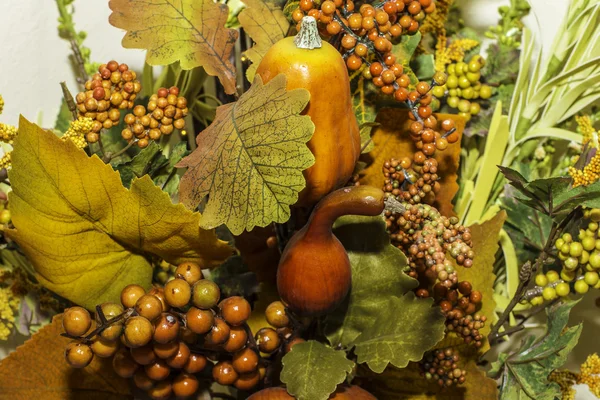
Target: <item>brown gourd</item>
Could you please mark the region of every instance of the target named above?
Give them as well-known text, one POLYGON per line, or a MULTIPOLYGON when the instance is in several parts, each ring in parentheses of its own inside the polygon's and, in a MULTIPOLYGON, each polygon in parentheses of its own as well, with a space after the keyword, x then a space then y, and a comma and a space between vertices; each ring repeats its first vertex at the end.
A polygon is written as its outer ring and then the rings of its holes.
MULTIPOLYGON (((376 397, 358 386, 344 386, 339 387, 329 398, 329 400, 377 400, 376 397)), ((273 387, 271 388, 264 389, 251 395, 247 400, 292 400, 295 398, 288 394, 285 388, 279 387, 273 387)))
POLYGON ((353 111, 348 74, 345 63, 339 52, 329 43, 321 41, 315 19, 307 16, 303 18, 300 32, 294 37, 287 37, 274 44, 265 55, 258 67, 257 72, 265 83, 279 74, 285 74, 287 78, 287 89, 306 88, 310 93, 310 102, 302 114, 310 116, 315 128, 313 136, 307 145, 315 157, 315 162, 313 166, 304 171, 306 186, 299 195, 298 206, 308 207, 317 203, 322 197, 345 184, 351 177, 360 153, 360 138, 358 124, 353 111))
POLYGON ((343 215, 365 215, 374 216, 380 214, 384 208, 384 192, 380 189, 368 186, 354 186, 337 190, 322 199, 316 206, 311 215, 307 224, 290 239, 282 254, 277 273, 277 289, 282 300, 290 310, 301 316, 317 316, 325 314, 337 307, 344 299, 348 292, 351 284, 351 268, 347 253, 341 243, 332 232, 332 226, 336 219, 343 215))

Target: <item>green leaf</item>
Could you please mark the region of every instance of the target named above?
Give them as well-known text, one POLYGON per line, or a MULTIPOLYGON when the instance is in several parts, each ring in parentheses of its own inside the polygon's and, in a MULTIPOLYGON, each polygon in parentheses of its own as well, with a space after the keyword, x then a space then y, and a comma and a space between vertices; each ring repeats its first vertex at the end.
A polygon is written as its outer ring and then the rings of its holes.
MULTIPOLYGON (((578 206, 593 208, 600 208, 600 180, 587 186, 578 186, 570 189, 568 184, 560 187, 560 191, 556 190, 553 203, 555 215, 560 217, 570 212, 574 208, 578 206)), ((571 182, 571 178, 565 177, 563 182, 571 182)))
POLYGON ((289 353, 282 358, 283 368, 280 378, 282 382, 286 384, 288 392, 298 400, 326 400, 336 389, 337 385, 345 381, 346 377, 352 370, 354 363, 346 358, 346 352, 339 350, 335 350, 311 339, 310 341, 296 344, 289 353))
POLYGON ((438 307, 433 307, 433 298, 418 299, 412 291, 399 298, 394 296, 390 297, 388 302, 382 309, 373 325, 362 333, 354 342, 355 351, 358 363, 366 363, 370 369, 377 373, 382 373, 390 363, 399 368, 405 368, 410 361, 418 361, 422 359, 424 352, 430 349, 443 339, 445 328, 445 318, 438 307))
POLYGON ((149 172, 150 169, 154 161, 160 156, 162 156, 160 147, 153 140, 147 147, 143 149, 131 160, 122 164, 119 164, 116 168, 119 173, 120 173, 122 182, 125 187, 129 188, 134 178, 139 178, 149 172))
POLYGON ((255 273, 251 272, 244 263, 241 256, 235 255, 226 260, 225 263, 211 271, 210 278, 219 285, 223 298, 234 296, 238 296, 249 297, 259 291, 259 284, 255 273))
POLYGON ((583 326, 579 324, 566 329, 571 309, 578 303, 578 301, 559 303, 547 309, 548 320, 546 333, 541 337, 537 339, 533 336, 529 336, 518 351, 509 355, 501 353, 496 363, 492 364, 492 373, 496 375, 501 374, 502 383, 501 400, 524 399, 553 399, 560 396, 560 387, 547 379, 550 373, 564 364, 568 355, 578 342, 583 326))
POLYGON ((422 81, 431 79, 435 73, 435 63, 433 54, 421 54, 414 58, 413 58, 410 64, 411 68, 420 81, 422 81))
POLYGON ((332 345, 348 346, 364 331, 370 328, 375 322, 380 314, 384 313, 390 297, 394 296, 399 297, 418 286, 418 282, 408 276, 402 271, 408 264, 405 255, 397 248, 391 245, 386 229, 385 221, 380 217, 345 216, 338 219, 334 225, 334 233, 344 246, 348 254, 352 269, 352 284, 351 291, 344 304, 333 313, 327 316, 325 322, 325 334, 332 345))
POLYGON ((393 44, 392 52, 397 58, 399 63, 403 64, 408 65, 413 55, 421 40, 422 33, 418 32, 413 35, 402 35, 399 43, 394 45, 393 44))
POLYGON ((70 123, 73 118, 73 116, 68 107, 64 98, 61 103, 55 124, 54 129, 64 133, 69 129, 70 123))
POLYGON ((379 123, 371 122, 366 122, 360 125, 361 150, 361 154, 365 154, 369 152, 375 148, 374 143, 371 138, 371 135, 374 127, 381 125, 379 123))

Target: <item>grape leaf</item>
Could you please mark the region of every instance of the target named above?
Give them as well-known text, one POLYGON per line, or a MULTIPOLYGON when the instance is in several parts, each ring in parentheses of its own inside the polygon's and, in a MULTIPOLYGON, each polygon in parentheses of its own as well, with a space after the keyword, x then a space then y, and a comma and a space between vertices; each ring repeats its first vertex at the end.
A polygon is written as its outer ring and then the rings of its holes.
POLYGON ((287 385, 287 391, 298 400, 326 400, 336 389, 337 385, 345 381, 346 377, 352 370, 354 363, 346 358, 346 353, 341 350, 335 350, 311 339, 310 341, 296 344, 289 353, 282 358, 283 368, 280 377, 282 382, 287 385))
POLYGON ((583 326, 580 324, 567 328, 570 311, 579 301, 560 303, 546 309, 548 319, 546 333, 539 339, 532 335, 526 338, 519 350, 512 354, 500 353, 497 361, 493 363, 490 375, 501 375, 502 383, 501 400, 523 399, 552 400, 556 397, 560 398, 560 387, 555 382, 549 382, 547 378, 552 371, 564 365, 568 355, 578 342, 583 326))
MULTIPOLYGON (((478 368, 477 364, 473 357, 465 356, 461 350, 458 366, 466 371, 466 379, 464 384, 447 387, 440 387, 435 380, 428 380, 423 375, 421 365, 412 362, 405 368, 400 369, 389 366, 383 373, 377 374, 366 368, 360 368, 357 373, 365 381, 364 388, 372 393, 379 399, 431 400, 498 400, 497 384, 495 380, 486 377, 484 372, 478 368)), ((463 344, 463 348, 469 348, 463 344)))
POLYGON ((351 343, 364 331, 370 328, 375 322, 378 316, 383 312, 391 296, 400 297, 410 290, 418 286, 418 282, 401 271, 407 266, 407 260, 402 251, 390 244, 389 236, 386 231, 385 221, 380 217, 345 216, 338 219, 334 225, 334 233, 344 246, 350 259, 352 270, 352 284, 351 291, 344 304, 333 313, 326 316, 325 332, 332 346, 339 344, 346 346, 351 343))
POLYGON ((306 145, 315 130, 310 117, 300 115, 309 100, 309 92, 303 88, 286 91, 286 77, 281 73, 264 86, 259 75, 249 90, 243 94, 237 102, 221 106, 217 110, 217 116, 211 125, 197 136, 197 149, 179 163, 178 167, 189 167, 181 180, 180 195, 182 202, 193 209, 208 195, 208 200, 199 226, 212 229, 224 223, 235 236, 256 226, 263 227, 273 222, 286 222, 290 216, 290 207, 297 201, 298 193, 306 186, 302 171, 314 164, 314 157, 306 145))
POLYGON ((108 21, 114 26, 127 31, 121 45, 126 48, 148 49, 146 62, 151 65, 167 65, 179 60, 183 69, 188 70, 201 65, 209 75, 218 77, 227 94, 236 93, 236 77, 235 68, 230 59, 238 34, 237 30, 225 28, 229 12, 227 5, 209 0, 110 0, 109 5, 112 11, 108 21))
POLYGON ((410 361, 417 361, 421 359, 425 351, 429 350, 444 338, 445 324, 445 318, 438 307, 432 307, 434 299, 417 299, 413 292, 409 292, 401 297, 390 296, 387 304, 381 306, 381 310, 374 324, 360 334, 354 341, 354 351, 357 356, 357 363, 366 363, 371 370, 377 373, 382 373, 390 363, 396 367, 403 368, 407 366, 410 361))
POLYGON ((258 65, 271 46, 286 36, 290 25, 288 21, 280 7, 270 0, 243 0, 247 7, 240 14, 238 18, 242 26, 245 31, 256 44, 244 53, 252 63, 248 68, 246 74, 248 81, 253 81, 258 65))
POLYGON ((156 187, 148 176, 133 181, 130 191, 123 187, 118 173, 95 156, 89 157, 70 142, 63 141, 21 117, 12 155, 13 167, 9 174, 13 190, 9 195, 14 229, 5 231, 21 248, 34 266, 40 283, 56 293, 78 304, 91 308, 102 302, 118 300, 121 288, 133 282, 149 287, 153 270, 147 255, 155 255, 175 264, 189 260, 201 261, 209 265, 217 265, 231 254, 231 249, 211 232, 198 228, 200 214, 190 212, 181 205, 173 205, 167 194, 156 187))
MULTIPOLYGON (((377 116, 376 122, 381 124, 373 130, 372 138, 375 148, 368 154, 362 156, 362 160, 368 162, 369 166, 362 171, 360 182, 362 184, 378 187, 383 187, 384 179, 382 168, 383 163, 393 157, 398 158, 407 156, 412 158, 412 154, 417 150, 410 136, 409 128, 412 121, 408 117, 409 110, 395 108, 397 109, 383 109, 377 116)), ((453 210, 452 200, 458 191, 457 174, 461 147, 460 140, 455 143, 449 145, 447 149, 442 152, 437 150, 434 157, 439 163, 438 171, 441 178, 439 181, 441 188, 437 195, 434 205, 443 215, 448 216, 454 215, 453 210)), ((456 115, 448 114, 434 114, 438 121, 449 119, 454 120, 460 138, 465 125, 464 119, 456 115)))
POLYGON ((64 351, 70 339, 60 336, 63 331, 62 324, 62 313, 53 318, 53 322, 43 328, 30 339, 0 362, 0 399, 21 400, 41 399, 46 400, 62 400, 66 399, 75 400, 131 400, 135 397, 130 392, 128 381, 118 376, 113 370, 110 359, 102 359, 96 356, 91 364, 83 369, 73 369, 66 362, 64 358, 64 351))
POLYGON ((129 189, 134 178, 139 178, 148 172, 154 160, 161 155, 161 149, 153 140, 147 147, 143 149, 135 156, 131 160, 116 166, 116 170, 120 173, 122 184, 129 189))

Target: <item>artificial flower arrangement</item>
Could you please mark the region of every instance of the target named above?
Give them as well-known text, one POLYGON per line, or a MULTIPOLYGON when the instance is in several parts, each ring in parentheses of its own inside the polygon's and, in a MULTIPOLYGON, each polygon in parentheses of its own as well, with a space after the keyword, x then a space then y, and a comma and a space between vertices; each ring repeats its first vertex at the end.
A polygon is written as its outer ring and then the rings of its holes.
POLYGON ((268 0, 215 2, 208 0, 109 0, 111 25, 126 32, 122 46, 146 50, 146 63, 140 72, 114 60, 96 60, 73 22, 73 0, 57 0, 60 36, 69 42, 80 88, 62 86, 63 103, 54 127, 41 127, 21 117, 17 127, 0 123, 0 138, 6 145, 0 175, 6 191, 1 194, 0 341, 16 335, 32 337, 0 362, 0 398, 21 399, 343 399, 573 399, 575 383, 600 396, 600 357, 591 353, 578 372, 562 369, 585 327, 568 320, 574 305, 600 288, 600 156, 597 152, 600 115, 600 1, 572 0, 548 58, 536 53, 533 37, 521 20, 531 12, 526 0, 514 0, 499 9, 498 23, 485 33, 490 45, 482 51, 482 38, 464 23, 453 0, 268 0), (543 330, 530 329, 529 320, 542 320, 543 330))

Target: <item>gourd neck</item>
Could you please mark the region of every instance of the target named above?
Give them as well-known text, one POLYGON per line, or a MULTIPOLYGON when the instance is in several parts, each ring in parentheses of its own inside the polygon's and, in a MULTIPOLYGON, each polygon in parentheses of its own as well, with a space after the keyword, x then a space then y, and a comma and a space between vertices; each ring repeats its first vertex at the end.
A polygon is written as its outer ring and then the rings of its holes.
POLYGON ((320 37, 316 21, 314 17, 310 16, 306 16, 302 18, 301 23, 300 29, 294 40, 295 45, 299 48, 306 49, 322 48, 322 41, 320 37))
POLYGON ((306 235, 317 240, 325 240, 332 237, 332 226, 336 219, 344 215, 353 215, 376 216, 383 212, 385 205, 384 201, 385 195, 381 189, 369 186, 354 186, 340 189, 335 191, 327 196, 319 202, 313 211, 307 225, 306 235))

